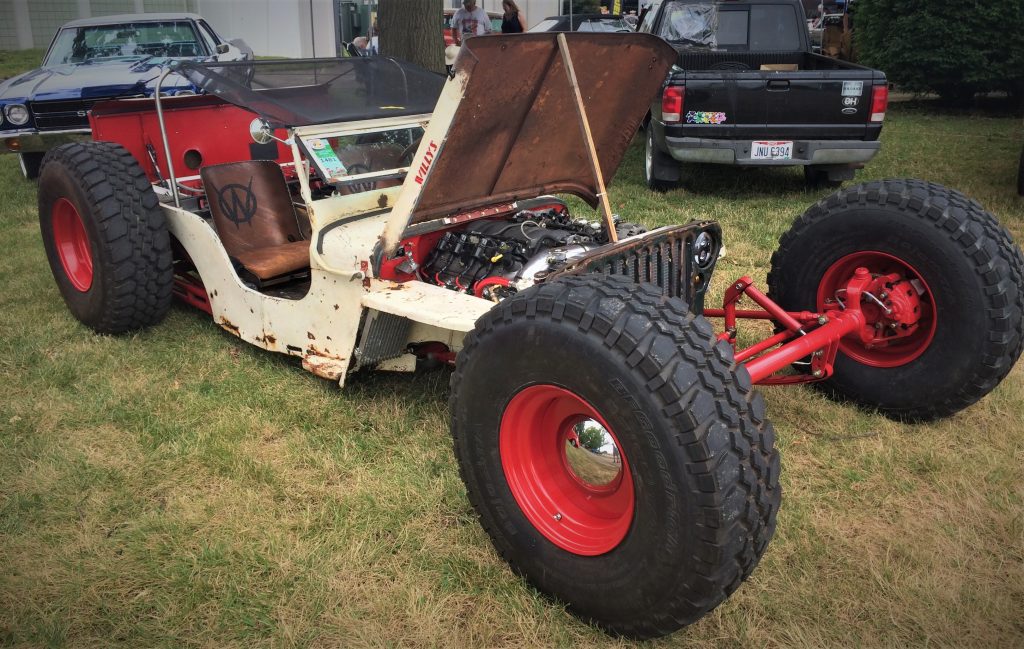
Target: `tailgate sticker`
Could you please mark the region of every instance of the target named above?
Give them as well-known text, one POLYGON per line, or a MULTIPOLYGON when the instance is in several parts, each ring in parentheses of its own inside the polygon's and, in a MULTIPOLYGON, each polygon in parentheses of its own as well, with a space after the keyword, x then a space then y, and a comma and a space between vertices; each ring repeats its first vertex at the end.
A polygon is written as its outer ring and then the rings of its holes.
POLYGON ((859 97, 863 92, 863 81, 844 81, 842 87, 842 96, 846 97, 853 96, 859 97))
POLYGON ((691 124, 720 124, 727 121, 726 113, 722 112, 688 111, 686 115, 686 123, 691 124))

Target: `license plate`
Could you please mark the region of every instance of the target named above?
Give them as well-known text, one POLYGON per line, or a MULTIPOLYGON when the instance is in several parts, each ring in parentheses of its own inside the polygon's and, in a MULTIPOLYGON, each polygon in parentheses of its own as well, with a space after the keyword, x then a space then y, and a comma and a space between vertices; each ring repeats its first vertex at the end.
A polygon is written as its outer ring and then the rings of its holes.
POLYGON ((753 141, 751 144, 751 160, 788 160, 792 159, 792 141, 753 141))

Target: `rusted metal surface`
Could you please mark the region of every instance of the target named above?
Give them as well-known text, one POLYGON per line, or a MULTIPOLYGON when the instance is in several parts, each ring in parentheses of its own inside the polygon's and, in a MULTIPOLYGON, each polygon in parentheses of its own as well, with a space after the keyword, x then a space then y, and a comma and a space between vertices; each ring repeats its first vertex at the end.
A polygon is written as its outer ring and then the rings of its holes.
MULTIPOLYGON (((572 89, 560 57, 555 32, 470 39, 465 44, 456 65, 456 75, 467 75, 466 88, 438 157, 434 158, 410 223, 418 223, 476 207, 557 192, 572 193, 597 206, 599 189, 595 183, 581 129, 566 125, 576 111, 572 89)), ((566 35, 605 183, 610 181, 676 56, 674 50, 660 39, 644 34, 597 34, 575 33, 566 35)))
POLYGON ((683 298, 692 311, 699 314, 703 311, 703 297, 708 285, 721 244, 721 228, 716 222, 692 222, 681 226, 667 226, 638 236, 623 240, 617 244, 600 247, 545 277, 543 281, 550 281, 560 276, 593 273, 628 276, 639 282, 653 284, 661 288, 665 296, 683 298), (702 232, 707 232, 714 237, 714 247, 711 253, 711 264, 703 268, 696 268, 693 257, 693 241, 702 232))

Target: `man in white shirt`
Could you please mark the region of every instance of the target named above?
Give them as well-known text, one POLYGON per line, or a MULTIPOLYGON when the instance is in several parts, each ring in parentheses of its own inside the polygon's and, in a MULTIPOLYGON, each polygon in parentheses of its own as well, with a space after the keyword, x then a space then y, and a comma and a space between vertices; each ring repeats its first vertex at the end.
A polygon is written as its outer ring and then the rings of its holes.
POLYGON ((456 12, 452 20, 452 29, 455 45, 461 45, 464 38, 491 33, 493 31, 486 11, 476 6, 476 0, 463 0, 463 7, 456 12))

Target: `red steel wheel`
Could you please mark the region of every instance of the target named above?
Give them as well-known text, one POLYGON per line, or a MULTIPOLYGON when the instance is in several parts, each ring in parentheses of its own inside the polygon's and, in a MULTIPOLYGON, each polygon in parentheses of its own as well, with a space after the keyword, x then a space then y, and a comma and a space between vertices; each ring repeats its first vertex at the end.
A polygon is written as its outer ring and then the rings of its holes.
POLYGON ((842 291, 858 266, 866 268, 872 276, 859 304, 867 322, 864 328, 840 340, 832 375, 815 385, 831 397, 863 405, 901 421, 928 421, 958 412, 989 393, 1009 372, 1024 348, 1024 258, 1007 231, 980 204, 956 191, 926 181, 892 179, 851 186, 820 200, 806 211, 781 238, 768 275, 769 295, 787 311, 837 309, 846 306, 842 291))
POLYGON ((93 283, 93 261, 89 240, 82 219, 74 205, 68 199, 61 197, 54 203, 52 214, 52 222, 54 242, 61 263, 69 280, 76 289, 82 292, 88 291, 93 283))
MULTIPOLYGON (((868 347, 856 336, 847 336, 839 342, 840 351, 852 359, 869 366, 885 368, 896 367, 912 362, 928 348, 934 338, 938 321, 936 316, 935 301, 930 288, 921 275, 913 266, 896 256, 878 251, 860 251, 845 256, 833 263, 822 276, 817 293, 817 310, 824 313, 827 302, 836 300, 859 267, 867 268, 880 286, 882 277, 900 278, 895 282, 900 286, 900 295, 883 299, 891 309, 915 310, 911 317, 917 322, 906 336, 895 336, 890 340, 882 339, 868 347), (902 298, 904 303, 892 304, 894 298, 902 298)), ((898 331, 902 325, 897 318, 886 315, 878 305, 866 300, 862 306, 870 327, 888 331, 890 327, 898 331)), ((885 295, 884 286, 879 295, 885 295)))
POLYGON ((514 396, 503 414, 500 429, 500 450, 503 470, 513 495, 528 520, 549 540, 560 548, 578 555, 595 556, 613 550, 629 532, 634 510, 634 488, 627 460, 619 451, 621 447, 615 435, 595 408, 573 392, 553 385, 535 385, 526 388, 514 396), (576 429, 585 424, 592 435, 597 431, 604 436, 602 447, 611 446, 608 452, 599 455, 578 446, 576 429))

